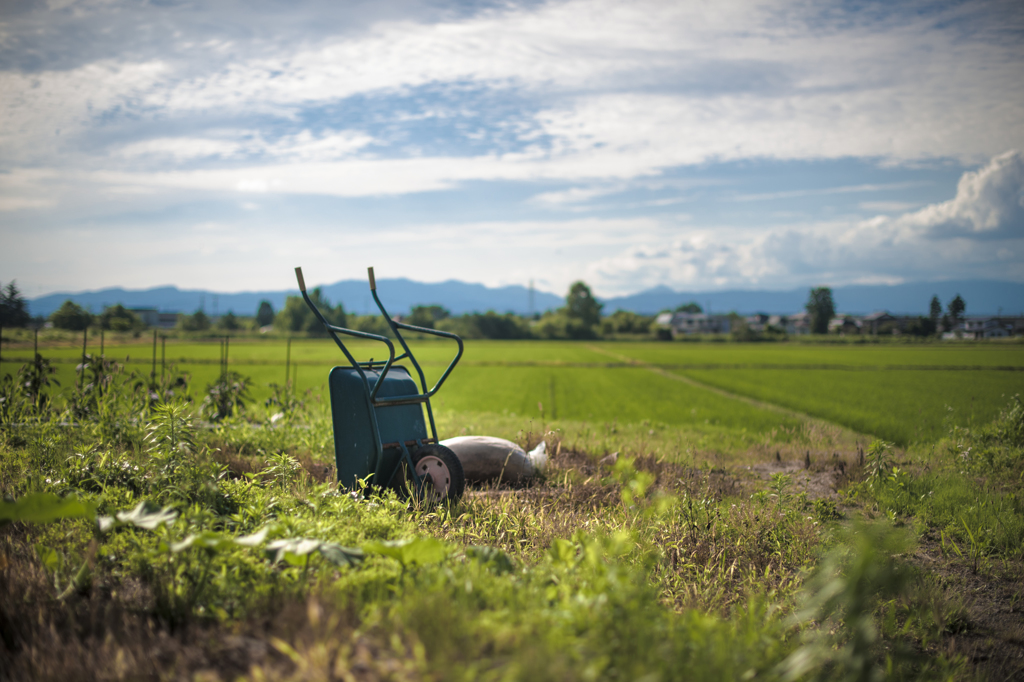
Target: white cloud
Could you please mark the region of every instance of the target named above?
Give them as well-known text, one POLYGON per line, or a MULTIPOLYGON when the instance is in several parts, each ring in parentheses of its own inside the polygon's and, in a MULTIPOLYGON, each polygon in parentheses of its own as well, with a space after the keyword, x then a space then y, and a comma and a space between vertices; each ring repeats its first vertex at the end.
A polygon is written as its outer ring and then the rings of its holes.
POLYGON ((475 188, 474 182, 545 183, 523 207, 519 187, 507 192, 509 213, 631 211, 634 218, 496 223, 480 220, 506 207, 452 211, 460 225, 440 225, 436 215, 391 231, 355 221, 333 231, 305 228, 302 246, 313 251, 330 235, 335 252, 317 251, 325 267, 353 242, 370 259, 385 242, 408 273, 428 254, 442 273, 487 283, 545 278, 556 291, 585 272, 604 296, 656 284, 695 287, 803 284, 807 278, 858 281, 958 273, 1021 279, 1021 155, 1003 150, 1024 147, 1020 38, 1001 13, 1019 14, 1012 3, 969 3, 950 8, 894 5, 875 14, 805 2, 742 0, 702 3, 571 0, 522 5, 504 3, 486 11, 407 12, 398 4, 379 14, 413 18, 324 22, 313 12, 317 30, 277 32, 280 15, 258 7, 219 29, 210 17, 229 18, 231 11, 194 4, 157 11, 111 1, 109 13, 104 3, 76 4, 52 18, 66 33, 47 35, 54 48, 17 55, 6 49, 36 28, 45 34, 47 15, 28 28, 6 18, 0 25, 0 207, 4 213, 2 266, 48 262, 51 277, 71 277, 68 267, 89 245, 66 234, 110 222, 101 234, 113 241, 132 224, 130 248, 110 252, 139 277, 153 276, 152 262, 140 265, 139 253, 174 253, 160 279, 208 285, 201 262, 242 282, 245 273, 276 270, 282 257, 299 252, 281 232, 260 232, 259 246, 272 254, 255 264, 246 250, 254 235, 222 215, 182 219, 182 206, 242 205, 253 224, 285 204, 310 210, 294 216, 296 225, 317 221, 312 202, 289 201, 291 196, 387 197, 403 217, 411 212, 400 195, 475 188), (702 164, 755 159, 837 159, 906 166, 937 159, 975 164, 993 158, 984 168, 963 176, 955 198, 910 211, 932 199, 876 193, 910 186, 848 183, 828 191, 753 182, 737 188, 742 198, 791 202, 757 218, 774 221, 801 196, 869 192, 860 208, 885 214, 865 221, 804 222, 766 228, 665 214, 663 208, 698 194, 681 188, 702 164), (179 238, 196 224, 220 224, 224 231, 204 233, 227 266, 207 261, 179 238), (110 47, 109 36, 131 36, 110 47), (94 24, 74 23, 90 12, 94 24))
MULTIPOLYGON (((107 115, 180 120, 267 114, 292 121, 307 109, 358 95, 399 94, 424 85, 464 84, 517 94, 543 107, 535 122, 550 144, 548 160, 561 163, 563 177, 631 177, 654 174, 670 166, 754 157, 805 158, 875 157, 903 161, 945 156, 974 162, 1011 146, 1024 146, 1024 96, 1018 85, 1021 58, 1016 42, 998 39, 998 5, 978 5, 946 11, 893 13, 885 23, 869 23, 856 14, 819 12, 814 4, 725 2, 708 5, 610 0, 573 0, 521 7, 509 6, 443 22, 382 21, 360 35, 340 35, 309 44, 260 46, 219 40, 221 58, 207 62, 208 50, 192 50, 185 34, 173 58, 135 63, 103 60, 68 70, 0 73, 4 102, 0 107, 0 148, 7 163, 44 156, 57 145, 54 136, 85 135, 107 115)), ((324 160, 365 146, 340 139, 310 149, 301 160, 324 160)), ((172 150, 172 159, 232 155, 228 149, 201 146, 197 135, 186 135, 193 149, 172 150)), ((134 144, 161 146, 166 137, 134 144)), ((529 127, 522 135, 536 139, 538 129, 529 127)))
POLYGON ((866 201, 858 203, 858 207, 864 211, 884 213, 891 213, 904 212, 917 207, 921 204, 915 202, 899 201, 866 201))
POLYGON ((928 228, 936 233, 951 234, 981 235, 1008 232, 1019 238, 1024 236, 1024 154, 1018 151, 1008 151, 994 158, 985 166, 977 171, 965 173, 958 184, 956 198, 927 207, 905 218, 907 223, 928 228))
POLYGON ((242 144, 236 141, 204 138, 179 137, 177 138, 154 138, 130 144, 123 147, 118 151, 119 155, 129 158, 145 156, 168 157, 174 161, 178 162, 217 157, 222 158, 229 158, 238 154, 243 148, 242 144))
POLYGON ((147 157, 166 157, 178 163, 200 159, 269 158, 282 161, 314 162, 331 161, 347 157, 373 143, 374 138, 356 131, 340 131, 326 130, 318 135, 306 129, 295 134, 282 136, 273 142, 265 140, 259 131, 223 131, 220 137, 193 138, 189 137, 166 137, 149 139, 124 146, 117 153, 126 158, 147 157))
POLYGON ((589 201, 594 198, 623 190, 623 185, 612 187, 575 187, 564 190, 541 193, 532 197, 532 201, 547 205, 558 206, 589 201))
POLYGON ((1013 150, 995 157, 981 169, 963 174, 955 198, 891 218, 884 216, 856 222, 818 223, 792 227, 757 229, 698 228, 685 230, 683 235, 661 243, 650 242, 595 261, 588 266, 587 275, 603 295, 622 294, 658 285, 700 290, 728 287, 784 287, 824 281, 841 284, 932 278, 939 273, 948 278, 969 277, 1024 280, 1024 264, 1013 259, 1024 243, 1024 155, 1013 150))
POLYGON ((0 90, 4 95, 0 102, 0 157, 5 168, 20 164, 35 165, 42 159, 49 160, 68 145, 76 147, 81 143, 80 137, 90 135, 99 117, 121 108, 133 106, 139 93, 150 89, 168 75, 169 69, 165 63, 156 60, 142 63, 120 63, 110 59, 63 71, 51 71, 33 74, 9 70, 0 71, 0 90))

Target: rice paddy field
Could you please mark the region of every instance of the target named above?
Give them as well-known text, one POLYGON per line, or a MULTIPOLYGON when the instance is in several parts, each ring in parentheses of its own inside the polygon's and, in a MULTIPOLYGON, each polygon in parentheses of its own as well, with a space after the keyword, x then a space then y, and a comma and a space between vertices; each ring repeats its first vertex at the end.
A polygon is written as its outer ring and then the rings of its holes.
MULTIPOLYGON (((43 338, 39 350, 59 384, 39 387, 40 375, 20 369, 33 358, 31 344, 4 344, 0 369, 0 680, 678 680, 1003 680, 1024 678, 1024 402, 1024 345, 1016 343, 886 343, 882 344, 468 341, 462 360, 432 403, 440 436, 490 435, 548 449, 548 466, 526 483, 477 482, 455 503, 438 506, 409 490, 338 487, 325 380, 342 355, 327 339, 232 338, 228 343, 177 339, 105 338, 100 383, 88 383, 79 371, 81 341, 43 338), (238 385, 219 381, 226 371, 245 378, 242 406, 212 409, 238 385)), ((454 342, 412 341, 429 383, 440 377, 455 353, 454 342)), ((381 345, 354 343, 356 357, 380 359, 381 345)))
MULTIPOLYGON (((1024 344, 746 344, 724 343, 472 341, 435 403, 436 412, 481 413, 530 419, 548 424, 562 422, 629 425, 644 422, 700 433, 746 431, 740 443, 777 428, 794 428, 802 415, 816 418, 901 445, 933 442, 945 435, 951 423, 980 424, 993 420, 1010 396, 1024 391, 1024 344)), ((329 368, 345 360, 330 339, 258 340, 232 339, 227 350, 229 368, 251 379, 249 395, 259 402, 271 394, 270 384, 292 381, 299 392, 323 393, 329 368)), ((221 343, 168 340, 154 348, 150 341, 106 344, 103 351, 140 374, 186 372, 197 395, 220 375, 221 343)), ((430 384, 435 382, 454 355, 454 342, 420 340, 411 342, 430 384)), ((43 348, 43 355, 55 361, 61 387, 73 387, 80 344, 43 348)), ((0 372, 9 372, 30 357, 25 348, 8 349, 0 372)), ((357 341, 350 346, 360 360, 387 353, 382 345, 357 341)))

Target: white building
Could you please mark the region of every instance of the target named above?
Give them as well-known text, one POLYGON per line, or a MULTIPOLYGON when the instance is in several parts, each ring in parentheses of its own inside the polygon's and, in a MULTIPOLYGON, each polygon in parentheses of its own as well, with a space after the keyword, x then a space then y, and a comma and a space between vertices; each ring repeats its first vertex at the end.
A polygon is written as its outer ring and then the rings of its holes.
POLYGON ((678 312, 674 313, 662 313, 655 319, 658 326, 670 328, 673 336, 696 334, 721 334, 730 333, 731 323, 728 315, 710 315, 702 313, 689 313, 678 312))

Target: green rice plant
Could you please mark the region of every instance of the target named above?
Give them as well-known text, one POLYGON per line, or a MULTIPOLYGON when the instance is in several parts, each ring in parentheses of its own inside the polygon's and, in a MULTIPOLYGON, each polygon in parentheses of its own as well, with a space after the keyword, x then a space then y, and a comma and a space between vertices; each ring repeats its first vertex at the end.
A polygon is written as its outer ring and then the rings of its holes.
POLYGON ((234 371, 227 371, 220 376, 217 381, 207 386, 206 395, 200 408, 201 413, 210 420, 216 422, 237 414, 244 410, 247 403, 250 399, 248 392, 248 385, 252 380, 234 371))
POLYGON ((867 460, 865 466, 865 470, 872 486, 882 485, 883 481, 887 480, 893 467, 892 458, 892 444, 881 440, 875 440, 870 445, 866 454, 867 460))
POLYGON ((933 369, 925 370, 898 369, 881 371, 802 368, 798 369, 722 368, 718 369, 681 369, 673 371, 710 386, 791 409, 904 446, 914 443, 935 442, 947 434, 946 419, 951 405, 960 422, 984 423, 997 416, 1004 401, 1002 396, 1020 391, 1024 383, 1021 372, 980 369, 970 371, 933 369))
POLYGON ((27 396, 34 406, 37 413, 42 413, 50 403, 51 396, 48 391, 53 386, 60 386, 60 381, 53 376, 58 372, 52 362, 37 352, 32 360, 21 367, 18 372, 16 381, 22 385, 27 396))
POLYGON ((298 477, 302 469, 301 464, 294 458, 285 453, 270 454, 266 463, 266 468, 260 473, 264 480, 270 481, 274 486, 288 488, 298 477))
POLYGON ((781 510, 785 503, 789 500, 790 496, 788 490, 792 483, 792 477, 780 472, 771 475, 771 479, 770 488, 773 492, 776 499, 778 508, 781 510))

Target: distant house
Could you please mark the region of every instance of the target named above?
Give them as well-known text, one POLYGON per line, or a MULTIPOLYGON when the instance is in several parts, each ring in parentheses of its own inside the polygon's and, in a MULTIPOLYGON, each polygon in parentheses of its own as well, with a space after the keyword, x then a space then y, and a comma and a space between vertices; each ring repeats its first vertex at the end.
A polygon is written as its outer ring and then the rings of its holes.
POLYGON ((130 308, 129 310, 141 319, 144 324, 150 327, 156 327, 159 313, 157 309, 153 308, 130 308))
POLYGON ((810 334, 811 330, 811 321, 810 314, 805 311, 801 311, 780 319, 785 320, 784 328, 787 334, 796 335, 810 334))
POLYGON ((160 312, 154 308, 131 308, 130 311, 139 317, 148 327, 169 329, 174 328, 177 324, 179 313, 168 313, 160 312))
POLYGON ((828 332, 843 335, 856 335, 862 333, 863 325, 862 320, 850 315, 839 315, 829 320, 828 332))
POLYGON ((763 332, 770 324, 771 316, 763 313, 758 313, 745 318, 745 322, 750 330, 756 332, 763 332))
POLYGON ((892 333, 894 329, 898 329, 898 323, 897 318, 886 311, 878 311, 866 316, 862 320, 862 329, 867 333, 874 335, 881 333, 892 333))
POLYGON ((731 326, 729 317, 725 315, 712 315, 701 313, 688 313, 679 312, 675 313, 662 313, 656 318, 656 322, 660 327, 670 329, 673 336, 696 334, 720 334, 729 333, 731 326))
MULTIPOLYGON (((1018 331, 1018 318, 982 317, 969 317, 959 327, 962 331, 965 338, 983 339, 1009 337, 1014 336, 1018 331)), ((1019 328, 1024 332, 1024 323, 1019 328)))

